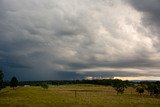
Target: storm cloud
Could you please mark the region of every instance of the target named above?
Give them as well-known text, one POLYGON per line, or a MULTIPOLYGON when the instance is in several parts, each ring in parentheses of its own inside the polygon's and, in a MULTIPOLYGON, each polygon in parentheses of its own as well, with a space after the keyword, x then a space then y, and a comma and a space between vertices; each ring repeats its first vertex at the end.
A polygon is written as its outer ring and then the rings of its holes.
POLYGON ((0 66, 4 72, 6 81, 15 75, 21 80, 56 79, 82 79, 89 76, 100 77, 129 76, 160 76, 160 30, 159 32, 160 24, 159 20, 160 18, 160 4, 159 0, 111 0, 60 0, 7 0, 0 0, 0 66))

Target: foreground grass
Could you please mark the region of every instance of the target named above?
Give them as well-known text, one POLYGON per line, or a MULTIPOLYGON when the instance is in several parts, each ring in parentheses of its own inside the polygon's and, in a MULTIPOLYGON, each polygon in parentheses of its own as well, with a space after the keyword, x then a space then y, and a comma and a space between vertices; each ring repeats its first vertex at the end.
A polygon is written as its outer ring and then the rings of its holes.
POLYGON ((160 98, 157 98, 151 97, 146 94, 142 95, 138 95, 133 88, 128 88, 123 95, 116 95, 116 93, 113 89, 112 87, 108 87, 95 85, 64 85, 62 86, 50 86, 48 90, 45 90, 40 87, 19 87, 15 90, 12 89, 8 87, 0 91, 0 107, 76 107, 126 107, 160 107, 160 98))

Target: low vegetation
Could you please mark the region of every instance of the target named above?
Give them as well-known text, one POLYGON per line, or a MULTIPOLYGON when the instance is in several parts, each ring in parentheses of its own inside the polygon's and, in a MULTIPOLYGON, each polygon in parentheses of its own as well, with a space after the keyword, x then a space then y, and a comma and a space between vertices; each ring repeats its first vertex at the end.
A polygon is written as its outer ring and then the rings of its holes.
POLYGON ((144 88, 140 86, 139 85, 136 89, 136 93, 137 91, 140 95, 144 93, 144 88))
POLYGON ((49 84, 43 83, 42 82, 41 87, 44 89, 48 89, 49 86, 47 85, 49 84))
POLYGON ((18 81, 16 77, 15 76, 13 77, 12 78, 10 82, 10 87, 12 87, 14 89, 16 89, 14 88, 18 86, 18 81))
POLYGON ((135 92, 135 88, 129 87, 124 91, 124 94, 117 95, 116 92, 113 87, 109 86, 94 85, 86 84, 78 84, 76 85, 70 85, 50 86, 47 90, 43 91, 45 90, 39 86, 30 86, 26 87, 20 86, 15 89, 17 90, 12 90, 11 88, 7 87, 1 90, 0 95, 0 107, 36 107, 76 107, 125 107, 159 107, 160 103, 160 98, 154 97, 150 97, 146 91, 142 96, 135 92), (76 89, 76 94, 75 92, 76 89))
POLYGON ((125 84, 126 83, 121 80, 116 79, 116 80, 113 81, 113 83, 112 87, 117 91, 117 96, 120 92, 120 94, 123 94, 125 90, 126 87, 127 89, 127 85, 125 84))

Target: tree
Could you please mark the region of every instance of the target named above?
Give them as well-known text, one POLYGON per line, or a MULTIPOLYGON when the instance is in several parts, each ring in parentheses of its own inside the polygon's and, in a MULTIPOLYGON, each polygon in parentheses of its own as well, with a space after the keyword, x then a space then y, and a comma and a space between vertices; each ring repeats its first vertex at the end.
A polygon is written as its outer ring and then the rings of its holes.
POLYGON ((121 80, 117 79, 115 80, 114 81, 112 86, 117 92, 117 96, 120 92, 120 94, 123 94, 125 89, 126 88, 127 88, 126 84, 121 80))
POLYGON ((140 95, 144 93, 144 88, 140 86, 139 85, 136 89, 136 93, 137 91, 140 95))
POLYGON ((154 83, 148 83, 147 86, 146 90, 147 90, 151 97, 152 96, 158 96, 160 93, 160 82, 158 81, 154 83))
POLYGON ((41 87, 44 89, 48 89, 48 85, 46 83, 42 83, 44 84, 41 84, 41 87))
POLYGON ((18 86, 18 81, 16 77, 14 76, 13 76, 10 82, 10 87, 14 88, 13 89, 18 86))
POLYGON ((0 72, 0 91, 3 87, 3 73, 1 69, 0 72))

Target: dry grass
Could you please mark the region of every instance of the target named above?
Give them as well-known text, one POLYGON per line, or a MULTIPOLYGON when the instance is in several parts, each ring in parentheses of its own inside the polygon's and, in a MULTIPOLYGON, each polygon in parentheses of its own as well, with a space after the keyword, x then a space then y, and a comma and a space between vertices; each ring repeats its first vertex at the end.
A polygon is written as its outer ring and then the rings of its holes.
POLYGON ((0 91, 0 107, 160 107, 160 99, 148 96, 146 92, 144 95, 138 95, 133 88, 128 88, 123 95, 116 95, 116 93, 113 89, 112 87, 108 87, 95 85, 64 85, 60 86, 50 86, 48 90, 45 90, 40 87, 19 87, 18 89, 14 90, 9 88, 9 87, 4 89, 0 91))

